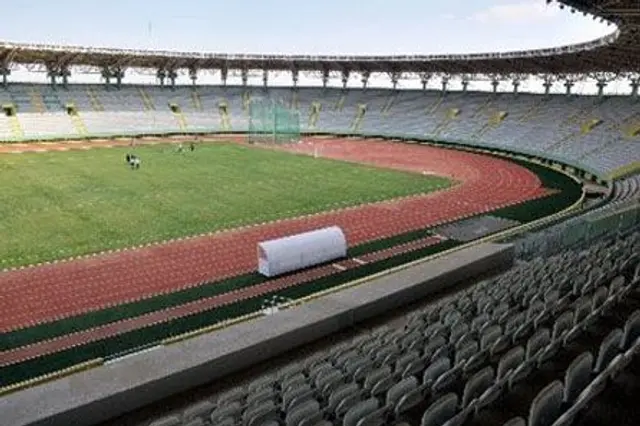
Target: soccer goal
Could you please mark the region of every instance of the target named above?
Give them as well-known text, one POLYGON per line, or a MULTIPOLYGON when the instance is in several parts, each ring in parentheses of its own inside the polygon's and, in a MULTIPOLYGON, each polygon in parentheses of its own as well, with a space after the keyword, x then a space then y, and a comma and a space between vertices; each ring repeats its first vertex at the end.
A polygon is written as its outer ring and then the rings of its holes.
POLYGON ((272 99, 257 98, 250 101, 249 106, 248 142, 252 143, 273 143, 277 144, 288 143, 295 143, 300 141, 300 114, 296 109, 288 108, 284 102, 272 99))

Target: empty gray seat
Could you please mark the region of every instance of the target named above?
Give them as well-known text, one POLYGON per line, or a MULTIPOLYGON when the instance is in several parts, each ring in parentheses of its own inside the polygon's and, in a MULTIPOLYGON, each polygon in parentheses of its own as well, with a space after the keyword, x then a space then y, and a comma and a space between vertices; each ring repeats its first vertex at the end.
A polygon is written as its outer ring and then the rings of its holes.
POLYGON ((577 326, 584 320, 588 317, 591 311, 591 297, 583 296, 576 302, 574 310, 574 326, 577 326))
POLYGON ((385 401, 387 406, 391 407, 395 407, 398 402, 408 393, 415 390, 419 388, 419 382, 415 377, 411 376, 403 379, 389 388, 387 392, 385 401))
POLYGON ((402 389, 395 390, 391 393, 395 387, 392 387, 387 394, 387 406, 393 409, 393 412, 396 418, 400 418, 405 412, 420 404, 423 400, 422 387, 418 385, 418 381, 413 377, 411 377, 414 381, 402 385, 402 389), (414 388, 414 382, 416 386, 414 388))
POLYGON ((302 384, 307 384, 307 378, 301 373, 297 373, 289 376, 282 380, 281 385, 281 390, 285 392, 293 386, 298 386, 302 384))
POLYGON ((431 324, 427 326, 423 333, 424 337, 428 339, 432 339, 438 336, 444 336, 448 331, 448 327, 447 327, 441 323, 437 322, 431 324))
POLYGON ((517 382, 510 380, 513 374, 525 361, 525 349, 521 346, 516 346, 502 356, 499 362, 497 372, 497 379, 502 382, 509 380, 510 387, 517 382))
POLYGON ((467 342, 455 351, 455 358, 454 365, 457 366, 462 364, 478 351, 479 347, 477 342, 474 340, 467 342))
POLYGON ((494 308, 491 314, 491 316, 495 319, 496 319, 500 317, 505 313, 509 311, 509 305, 505 303, 501 303, 494 308))
POLYGON ((468 324, 463 322, 459 322, 451 328, 449 339, 449 342, 453 344, 457 343, 459 339, 469 331, 469 326, 468 324))
POLYGON ((315 387, 323 394, 328 394, 340 384, 345 383, 344 377, 341 371, 337 370, 333 370, 320 375, 316 378, 315 383, 315 387))
POLYGON ((504 324, 504 334, 514 334, 519 327, 525 322, 525 314, 521 312, 519 313, 511 314, 506 320, 504 324))
POLYGON ((443 324, 448 325, 452 325, 454 324, 461 319, 462 319, 462 315, 459 311, 455 310, 451 310, 444 315, 442 319, 443 324))
POLYGON ((447 343, 446 339, 440 335, 430 339, 425 346, 423 352, 423 357, 430 358, 439 348, 446 347, 447 343))
POLYGON ((408 351, 396 359, 394 371, 401 374, 404 372, 405 368, 413 362, 420 358, 419 353, 412 351, 408 351))
POLYGON ((344 384, 334 390, 330 395, 327 403, 327 407, 330 412, 334 411, 342 400, 349 396, 360 395, 362 392, 356 383, 347 383, 349 384, 344 384))
POLYGON ((463 392, 462 402, 461 404, 463 408, 467 408, 493 384, 494 380, 494 370, 491 366, 487 366, 470 377, 466 383, 463 392))
POLYGON ((458 405, 458 396, 454 393, 450 393, 441 397, 431 404, 427 410, 424 413, 421 420, 421 426, 441 426, 456 414, 458 405))
POLYGON ((381 363, 386 364, 398 357, 399 352, 399 348, 394 344, 388 344, 388 345, 381 347, 375 354, 373 358, 375 362, 379 364, 381 363))
POLYGON ((241 403, 238 401, 229 401, 231 402, 221 403, 219 404, 224 404, 211 412, 210 417, 209 417, 211 421, 214 425, 219 419, 228 418, 235 418, 239 417, 243 409, 241 403))
POLYGON ((477 331, 481 331, 485 324, 489 322, 490 320, 490 316, 486 313, 482 313, 473 318, 473 319, 471 323, 471 329, 477 331))
POLYGON ((355 426, 364 418, 368 415, 378 410, 379 406, 379 401, 375 398, 370 398, 360 402, 355 405, 348 410, 345 415, 343 421, 343 426, 355 426))
POLYGON ((538 330, 529 338, 527 342, 525 351, 527 360, 533 359, 537 357, 541 352, 551 341, 551 335, 549 330, 545 328, 538 330))
POLYGON ((609 333, 603 340, 600 345, 594 369, 595 374, 604 370, 619 352, 623 336, 622 329, 616 328, 609 333))
POLYGON ((429 387, 441 376, 445 373, 450 370, 451 366, 451 362, 449 358, 439 358, 430 364, 425 370, 423 374, 423 385, 429 387))
POLYGON ((194 418, 189 421, 184 422, 183 421, 182 426, 205 426, 206 424, 204 420, 200 418, 194 418))
POLYGON ((572 404, 577 399, 579 395, 589 383, 591 379, 591 374, 593 363, 593 355, 589 352, 584 352, 575 358, 566 370, 564 382, 564 393, 563 402, 565 403, 572 404))
POLYGON ((261 388, 252 393, 248 394, 246 400, 246 405, 251 406, 262 403, 262 402, 270 400, 274 400, 276 392, 273 388, 267 388, 261 388))
POLYGON ((305 383, 300 385, 296 387, 290 387, 286 392, 282 393, 282 405, 286 411, 288 410, 294 400, 302 394, 312 391, 311 385, 305 383))
POLYGON ((183 420, 188 420, 193 419, 199 417, 204 417, 208 418, 211 412, 216 408, 214 404, 209 401, 203 401, 189 407, 184 410, 183 415, 183 420))
POLYGON ((272 376, 265 376, 254 380, 246 386, 249 393, 254 392, 260 389, 267 387, 272 387, 276 379, 272 376))
POLYGON ((331 371, 335 369, 330 363, 326 362, 321 362, 321 363, 314 365, 311 369, 310 367, 308 376, 311 381, 315 381, 316 378, 320 375, 327 372, 327 371, 331 371))
POLYGON ((217 403, 219 407, 221 404, 230 401, 234 401, 242 399, 245 397, 247 392, 244 388, 239 387, 230 390, 224 393, 217 398, 217 403))
POLYGON ((573 313, 570 311, 564 311, 561 315, 557 317, 554 323, 552 331, 552 340, 558 340, 563 339, 567 332, 572 328, 573 324, 573 313))
POLYGON ((154 421, 148 426, 181 426, 182 422, 178 416, 172 415, 173 416, 168 416, 154 421))
POLYGON ((514 418, 513 418, 504 423, 503 426, 526 426, 526 421, 521 417, 516 417, 514 418))
POLYGON ((623 336, 620 348, 623 350, 629 349, 640 337, 640 310, 635 310, 628 318, 625 324, 623 332, 623 336))
POLYGON ((606 301, 608 296, 608 292, 606 287, 600 285, 595 291, 592 297, 591 313, 589 315, 594 316, 600 315, 602 308, 606 301))
POLYGON ((226 417, 228 418, 222 418, 218 419, 213 423, 211 424, 215 424, 217 426, 235 426, 236 424, 236 420, 230 417, 226 417))
POLYGON ((242 417, 245 424, 250 424, 257 423, 260 421, 267 420, 270 416, 267 414, 276 413, 276 404, 272 401, 267 401, 250 408, 248 408, 243 412, 242 417))
POLYGON ((320 409, 320 405, 318 401, 314 400, 309 400, 295 407, 292 411, 287 413, 285 418, 285 422, 286 426, 299 426, 302 421, 309 418, 314 418, 318 421, 321 420, 320 409))
POLYGON ((498 325, 493 325, 484 329, 481 335, 480 340, 480 351, 486 351, 491 350, 493 346, 498 340, 502 335, 502 328, 498 325))
POLYGON ((286 366, 285 366, 278 371, 277 375, 280 382, 284 381, 287 378, 296 374, 303 372, 304 368, 303 364, 297 363, 292 363, 286 366))
POLYGON ((385 365, 370 372, 366 377, 364 383, 364 389, 371 390, 377 382, 391 375, 392 372, 390 366, 385 365))
POLYGON ((541 390, 532 402, 529 412, 529 417, 528 426, 551 426, 556 419, 560 416, 562 410, 563 390, 562 382, 558 381, 554 381, 541 390))

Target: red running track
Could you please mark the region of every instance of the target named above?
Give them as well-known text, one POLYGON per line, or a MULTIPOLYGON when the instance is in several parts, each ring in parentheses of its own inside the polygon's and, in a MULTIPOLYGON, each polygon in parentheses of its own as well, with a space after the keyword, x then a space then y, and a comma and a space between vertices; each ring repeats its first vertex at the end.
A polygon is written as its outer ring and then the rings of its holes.
POLYGON ((504 160, 472 153, 416 145, 377 141, 324 140, 298 145, 295 150, 311 153, 317 149, 318 155, 398 169, 438 174, 456 179, 460 184, 450 190, 426 195, 368 205, 262 225, 137 249, 103 254, 88 258, 0 273, 0 333, 181 289, 199 282, 217 280, 255 270, 257 241, 337 224, 345 230, 350 246, 518 203, 545 195, 545 191, 536 175, 525 168, 504 160))
MULTIPOLYGON (((274 279, 264 283, 205 298, 200 299, 177 306, 160 310, 96 327, 84 330, 28 345, 0 353, 0 368, 52 353, 58 352, 73 347, 108 338, 134 330, 205 311, 210 310, 275 291, 304 284, 310 281, 329 276, 341 272, 334 266, 338 264, 345 270, 363 266, 352 259, 345 259, 333 265, 324 265, 306 270, 287 276, 274 279)), ((396 255, 421 249, 439 243, 441 238, 430 236, 421 239, 378 251, 359 257, 360 261, 371 262, 389 258, 396 255)))

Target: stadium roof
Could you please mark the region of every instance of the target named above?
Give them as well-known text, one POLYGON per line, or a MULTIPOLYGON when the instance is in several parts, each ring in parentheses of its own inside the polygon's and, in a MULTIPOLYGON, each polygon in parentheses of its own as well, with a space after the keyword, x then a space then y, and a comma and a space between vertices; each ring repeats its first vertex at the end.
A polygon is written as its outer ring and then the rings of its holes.
POLYGON ((0 42, 0 67, 8 68, 13 64, 23 64, 59 70, 74 66, 82 66, 95 69, 121 70, 132 67, 165 70, 237 69, 279 71, 288 70, 330 72, 442 73, 447 74, 583 74, 604 72, 617 73, 640 73, 640 5, 637 0, 562 0, 559 6, 614 23, 618 27, 611 35, 589 42, 547 49, 477 54, 392 56, 333 56, 222 54, 189 52, 173 52, 25 44, 5 42, 0 42))

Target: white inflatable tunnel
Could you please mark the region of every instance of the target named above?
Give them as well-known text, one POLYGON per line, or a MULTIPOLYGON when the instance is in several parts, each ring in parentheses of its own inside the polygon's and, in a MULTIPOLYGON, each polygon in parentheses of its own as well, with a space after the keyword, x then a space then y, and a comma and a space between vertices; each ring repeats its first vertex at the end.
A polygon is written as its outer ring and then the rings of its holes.
POLYGON ((268 277, 272 277, 297 270, 309 267, 336 259, 345 257, 347 253, 347 243, 346 238, 341 228, 334 226, 321 229, 258 243, 258 272, 268 277))

